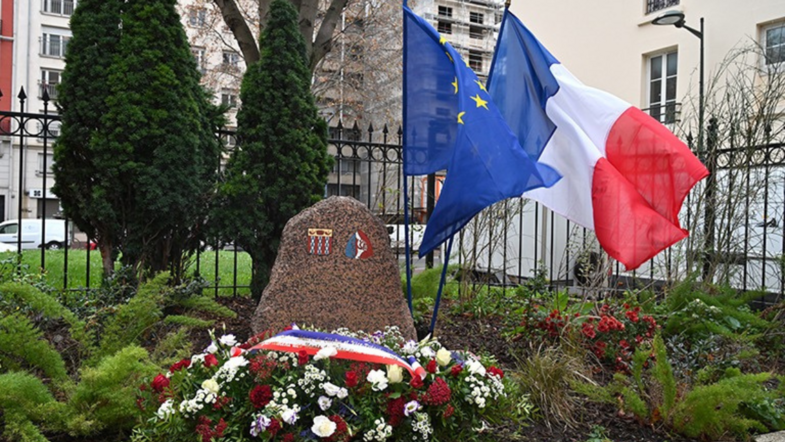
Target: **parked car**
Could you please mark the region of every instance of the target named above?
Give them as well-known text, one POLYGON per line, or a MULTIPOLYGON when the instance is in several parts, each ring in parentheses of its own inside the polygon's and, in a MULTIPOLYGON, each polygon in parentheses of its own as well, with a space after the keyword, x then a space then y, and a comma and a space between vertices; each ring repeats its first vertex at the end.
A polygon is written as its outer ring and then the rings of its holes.
POLYGON ((21 229, 21 245, 23 249, 33 249, 43 247, 53 250, 61 249, 65 246, 67 239, 66 225, 64 220, 54 219, 22 219, 20 228, 20 220, 8 220, 0 223, 0 243, 4 243, 15 248, 19 240, 19 235, 21 229), (46 235, 42 239, 42 233, 46 235))

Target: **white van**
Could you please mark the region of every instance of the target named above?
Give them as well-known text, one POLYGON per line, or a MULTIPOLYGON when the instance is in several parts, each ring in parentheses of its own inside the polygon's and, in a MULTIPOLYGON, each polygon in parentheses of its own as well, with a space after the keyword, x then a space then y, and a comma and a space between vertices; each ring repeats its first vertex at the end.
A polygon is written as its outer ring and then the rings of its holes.
MULTIPOLYGON (((48 249, 55 250, 63 248, 67 240, 67 236, 65 220, 55 219, 21 219, 21 241, 23 249, 34 249, 42 247, 42 243, 48 249), (45 237, 42 242, 42 231, 45 224, 45 237)), ((11 246, 15 249, 17 247, 19 230, 19 220, 8 220, 0 223, 0 242, 11 246)))
MULTIPOLYGON (((387 230, 390 240, 392 249, 396 251, 403 251, 405 248, 405 226, 401 224, 395 224, 391 225, 386 225, 387 230)), ((412 244, 410 246, 412 251, 418 251, 424 235, 425 225, 419 224, 409 224, 409 230, 411 237, 412 244)))

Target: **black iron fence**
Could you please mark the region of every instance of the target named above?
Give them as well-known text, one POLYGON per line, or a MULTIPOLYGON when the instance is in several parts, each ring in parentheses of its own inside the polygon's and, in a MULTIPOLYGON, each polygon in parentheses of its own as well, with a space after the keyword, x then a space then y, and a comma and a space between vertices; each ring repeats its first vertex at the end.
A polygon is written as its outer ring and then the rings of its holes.
MULTIPOLYGON (((704 263, 709 262, 712 271, 703 277, 742 290, 761 290, 767 293, 763 306, 781 300, 785 291, 785 221, 785 144, 769 142, 756 146, 720 146, 710 132, 717 126, 709 126, 706 149, 714 155, 701 154, 705 163, 715 162, 715 202, 708 211, 704 199, 707 181, 700 182, 686 200, 681 215, 682 225, 691 232, 690 237, 660 254, 636 270, 628 272, 601 252, 593 233, 559 216, 537 203, 524 200, 508 200, 489 208, 471 222, 459 235, 450 260, 461 268, 460 276, 476 290, 489 286, 509 287, 537 275, 544 277, 553 286, 564 287, 575 293, 602 296, 608 292, 647 287, 661 288, 700 273, 704 263), (712 219, 713 229, 704 229, 705 219, 712 219), (712 232, 711 244, 707 246, 706 230, 712 232)), ((354 197, 365 204, 387 224, 399 261, 403 262, 404 179, 409 191, 409 211, 412 220, 415 252, 428 214, 429 181, 426 176, 405 177, 402 172, 401 127, 360 128, 356 122, 350 129, 340 123, 330 133, 329 148, 336 161, 325 188, 325 196, 338 195, 354 197)), ((49 155, 61 118, 52 112, 48 94, 43 90, 43 113, 26 112, 24 90, 19 96, 19 112, 0 111, 0 142, 10 143, 13 154, 8 157, 9 169, 16 170, 9 195, 16 195, 17 213, 23 213, 23 193, 39 190, 45 195, 52 182, 45 172, 39 177, 41 189, 33 189, 26 176, 31 168, 25 158, 36 153, 49 155)), ((231 244, 213 247, 196 253, 191 269, 213 281, 212 290, 235 294, 249 287, 238 276, 239 267, 251 269, 246 254, 231 244), (231 260, 232 272, 222 273, 220 261, 231 260), (220 250, 230 250, 230 258, 220 250)), ((91 240, 84 235, 81 240, 63 243, 63 287, 67 289, 96 287, 100 265, 91 264, 91 240), (69 249, 86 248, 85 287, 70 287, 68 273, 69 249)), ((232 130, 221 130, 218 134, 229 148, 237 148, 238 142, 232 130)), ((438 197, 444 177, 436 175, 430 190, 438 197)), ((59 214, 48 212, 44 203, 34 217, 49 218, 59 214)), ((425 260, 414 259, 415 272, 425 267, 425 260)), ((41 249, 40 267, 47 269, 46 253, 41 249)), ((441 250, 436 251, 436 263, 442 262, 441 250)))

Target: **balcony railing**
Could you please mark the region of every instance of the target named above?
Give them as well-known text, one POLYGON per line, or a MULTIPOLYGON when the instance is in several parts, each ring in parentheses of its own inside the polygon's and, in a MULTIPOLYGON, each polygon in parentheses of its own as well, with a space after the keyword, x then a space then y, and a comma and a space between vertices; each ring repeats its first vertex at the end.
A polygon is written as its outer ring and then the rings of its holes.
POLYGON ((642 110, 649 115, 663 124, 674 124, 680 122, 681 103, 677 103, 667 103, 664 105, 656 105, 642 110))
POLYGON ((53 84, 43 83, 39 81, 39 91, 38 98, 42 100, 45 91, 48 93, 50 100, 57 100, 57 84, 53 84))
POLYGON ((673 6, 677 6, 680 4, 680 0, 647 0, 646 14, 648 14, 668 8, 673 6))

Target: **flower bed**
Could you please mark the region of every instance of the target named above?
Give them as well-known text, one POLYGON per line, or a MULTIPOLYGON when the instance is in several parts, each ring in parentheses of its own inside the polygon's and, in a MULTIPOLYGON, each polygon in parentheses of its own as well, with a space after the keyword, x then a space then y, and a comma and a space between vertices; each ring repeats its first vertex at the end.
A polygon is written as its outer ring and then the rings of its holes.
POLYGON ((261 350, 257 344, 268 342, 269 335, 257 336, 238 347, 232 334, 214 340, 205 352, 171 365, 168 373, 156 376, 150 383, 142 385, 137 403, 147 417, 146 422, 135 429, 133 436, 134 441, 179 440, 195 440, 195 434, 204 442, 225 438, 229 440, 323 441, 340 442, 351 440, 372 441, 454 440, 475 439, 486 427, 486 421, 503 412, 504 408, 489 406, 505 398, 504 373, 487 360, 468 353, 448 351, 435 340, 419 342, 405 341, 395 327, 370 335, 342 329, 332 333, 359 339, 367 343, 383 346, 404 357, 413 357, 412 366, 421 367, 415 374, 398 365, 386 365, 339 358, 337 346, 326 345, 313 355, 303 350, 292 352, 261 350))

